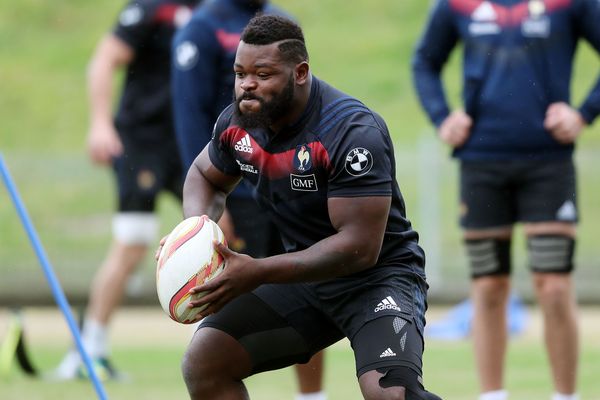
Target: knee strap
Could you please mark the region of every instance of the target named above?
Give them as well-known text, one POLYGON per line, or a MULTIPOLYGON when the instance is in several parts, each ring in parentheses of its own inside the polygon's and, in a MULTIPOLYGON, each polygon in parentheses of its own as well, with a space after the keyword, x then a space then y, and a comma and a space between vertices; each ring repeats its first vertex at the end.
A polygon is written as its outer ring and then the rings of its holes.
POLYGON ((541 235, 537 236, 532 236, 528 238, 529 265, 532 271, 538 272, 555 273, 567 273, 573 271, 573 260, 575 244, 575 240, 571 237, 559 235, 541 235))
POLYGON ((405 388, 405 400, 441 400, 441 398, 436 395, 425 390, 422 383, 422 378, 413 369, 406 367, 394 367, 390 368, 381 368, 376 370, 385 375, 379 379, 379 383, 382 388, 387 388, 397 386, 401 386, 405 388))
POLYGON ((122 243, 130 245, 148 245, 152 244, 156 241, 159 225, 157 216, 153 213, 143 212, 120 212, 113 217, 113 234, 114 238, 122 243))
POLYGON ((479 239, 475 240, 469 239, 465 241, 466 247, 471 269, 471 278, 494 275, 509 275, 511 271, 511 253, 510 255, 511 239, 506 239, 502 240, 498 239, 479 239))

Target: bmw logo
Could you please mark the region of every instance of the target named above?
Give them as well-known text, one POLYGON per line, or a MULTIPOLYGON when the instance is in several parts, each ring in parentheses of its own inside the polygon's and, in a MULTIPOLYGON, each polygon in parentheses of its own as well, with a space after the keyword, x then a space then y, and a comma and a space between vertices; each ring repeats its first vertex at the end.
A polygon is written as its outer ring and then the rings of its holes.
POLYGON ((347 172, 351 175, 356 176, 360 176, 364 175, 370 171, 373 165, 373 158, 371 153, 366 148, 358 147, 353 149, 347 154, 345 164, 345 168, 347 172))

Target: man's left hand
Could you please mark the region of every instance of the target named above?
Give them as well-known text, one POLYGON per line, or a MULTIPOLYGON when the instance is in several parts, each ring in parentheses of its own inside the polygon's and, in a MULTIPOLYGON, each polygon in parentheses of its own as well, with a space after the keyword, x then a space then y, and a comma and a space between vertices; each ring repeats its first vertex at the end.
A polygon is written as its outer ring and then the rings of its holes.
POLYGON ((566 144, 573 143, 587 124, 579 112, 566 103, 562 102, 557 102, 550 105, 547 110, 544 122, 544 126, 559 143, 566 144))
POLYGON ((256 265, 256 259, 244 254, 234 252, 223 244, 215 241, 213 244, 216 250, 224 257, 225 265, 223 272, 210 281, 190 289, 189 293, 194 294, 203 292, 207 292, 204 296, 199 299, 189 301, 189 307, 197 307, 208 304, 208 307, 200 313, 204 317, 219 311, 222 307, 234 298, 244 293, 252 291, 262 283, 261 268, 256 265))

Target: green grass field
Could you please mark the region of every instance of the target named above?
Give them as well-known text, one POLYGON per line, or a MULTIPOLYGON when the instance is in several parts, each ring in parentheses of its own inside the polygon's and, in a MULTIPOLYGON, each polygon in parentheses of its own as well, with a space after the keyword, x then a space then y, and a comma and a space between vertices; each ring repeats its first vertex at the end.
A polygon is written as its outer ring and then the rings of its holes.
MULTIPOLYGON (((47 0, 0 1, 0 153, 7 164, 51 262, 72 304, 80 304, 86 299, 89 282, 103 256, 110 239, 110 221, 114 199, 111 173, 91 165, 84 154, 87 119, 85 88, 85 67, 97 40, 110 27, 124 1, 47 0)), ((438 259, 437 280, 432 286, 432 300, 451 301, 465 297, 468 284, 457 221, 456 165, 448 158, 447 151, 436 139, 414 96, 409 71, 411 53, 425 19, 428 1, 284 0, 274 2, 294 13, 304 28, 315 74, 363 101, 384 116, 394 137, 398 167, 398 179, 407 203, 409 217, 420 234, 432 268, 438 259)), ((186 397, 178 366, 185 340, 152 336, 156 325, 139 322, 141 327, 123 333, 130 341, 115 341, 115 362, 133 376, 129 384, 108 383, 107 389, 111 399, 157 399, 186 397)), ((1 188, 0 201, 0 317, 8 304, 53 304, 50 291, 5 190, 1 188)), ((581 221, 576 278, 581 301, 600 303, 597 236, 600 217, 600 158, 600 130, 597 125, 586 130, 578 146, 581 221)), ((475 398, 476 382, 468 342, 428 342, 425 375, 428 386, 446 399, 466 400, 475 398)), ((518 400, 547 399, 550 383, 539 335, 514 340, 509 356, 508 386, 518 400)), ((0 382, 0 399, 93 399, 92 386, 85 382, 59 384, 30 380, 17 373, 0 382)), ((360 399, 354 377, 353 357, 345 344, 333 348, 328 352, 326 384, 332 400, 360 399)), ((582 348, 581 388, 582 400, 600 399, 598 330, 585 326, 582 348)), ((57 363, 69 344, 69 334, 64 330, 53 336, 43 324, 33 332, 34 360, 46 369, 57 363)), ((295 382, 289 370, 254 377, 248 382, 255 399, 290 399, 295 382)), ((573 89, 574 104, 578 104, 598 75, 598 59, 585 44, 577 56, 573 89)), ((154 294, 154 264, 150 256, 140 274, 141 290, 131 290, 127 302, 159 307, 154 294)), ((460 105, 460 52, 455 52, 445 73, 448 93, 452 104, 460 105)), ((524 297, 529 297, 530 287, 523 261, 523 244, 516 242, 516 287, 524 297)), ((161 198, 160 206, 164 232, 180 220, 179 206, 169 198, 161 198)), ((48 323, 61 324, 61 317, 57 313, 48 323)), ((28 325, 39 316, 28 314, 28 325)), ((0 324, 0 339, 5 333, 0 324)), ((116 320, 115 329, 123 322, 116 320)))
MULTIPOLYGON (((113 341, 113 362, 129 376, 127 382, 106 382, 105 388, 109 398, 115 400, 187 399, 179 368, 180 359, 191 333, 190 327, 177 324, 168 319, 166 315, 154 308, 128 308, 117 313, 111 334, 113 341)), ((449 341, 428 340, 424 360, 424 378, 427 386, 446 400, 467 400, 476 398, 477 387, 469 340, 449 341)), ((541 344, 540 319, 536 309, 531 309, 526 331, 511 340, 508 357, 507 386, 511 393, 511 400, 541 400, 549 398, 550 388, 549 374, 541 344)), ((26 309, 24 315, 28 343, 33 361, 44 372, 57 364, 69 344, 69 334, 66 323, 56 309, 26 309)), ((0 377, 0 399, 5 400, 78 400, 96 398, 90 381, 60 382, 47 382, 26 377, 14 367, 8 377, 0 377)), ((588 308, 582 312, 583 349, 580 374, 581 400, 600 400, 600 383, 597 378, 600 355, 600 344, 597 339, 600 334, 600 309, 588 308)), ((326 353, 325 386, 331 400, 357 400, 361 398, 355 375, 353 355, 346 340, 329 348, 326 353)), ((252 398, 260 400, 291 400, 296 386, 293 372, 289 369, 256 375, 246 381, 252 398)), ((431 322, 443 316, 445 309, 433 307, 429 316, 431 322)), ((6 328, 8 314, 0 310, 0 336, 6 328)))

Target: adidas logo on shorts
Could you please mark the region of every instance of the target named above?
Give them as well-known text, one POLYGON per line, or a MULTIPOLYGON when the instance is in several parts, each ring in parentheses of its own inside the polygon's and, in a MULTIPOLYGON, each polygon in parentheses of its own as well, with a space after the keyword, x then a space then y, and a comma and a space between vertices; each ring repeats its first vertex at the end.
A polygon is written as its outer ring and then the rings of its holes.
POLYGON ((377 306, 374 310, 375 313, 385 310, 392 310, 401 311, 400 307, 398 306, 391 296, 388 296, 382 300, 377 306))
POLYGON ((381 352, 380 358, 391 357, 396 356, 396 352, 395 354, 389 347, 382 353, 381 352))
POLYGON ((252 153, 253 153, 253 149, 251 145, 250 138, 249 134, 246 134, 241 140, 237 141, 235 145, 234 144, 234 149, 241 152, 252 153))

